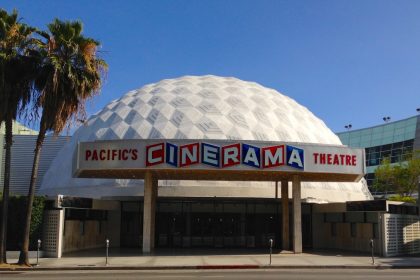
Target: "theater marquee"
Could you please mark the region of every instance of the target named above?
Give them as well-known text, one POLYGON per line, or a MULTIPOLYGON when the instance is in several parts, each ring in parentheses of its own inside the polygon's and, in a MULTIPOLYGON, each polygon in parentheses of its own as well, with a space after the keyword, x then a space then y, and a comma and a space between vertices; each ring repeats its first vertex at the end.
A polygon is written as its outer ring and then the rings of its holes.
POLYGON ((116 140, 110 141, 83 142, 78 144, 74 165, 74 175, 79 178, 84 171, 123 170, 139 171, 152 170, 203 170, 213 171, 217 170, 230 171, 270 171, 275 172, 352 174, 359 178, 364 174, 365 166, 364 150, 350 148, 343 146, 295 143, 254 141, 202 140, 116 140))

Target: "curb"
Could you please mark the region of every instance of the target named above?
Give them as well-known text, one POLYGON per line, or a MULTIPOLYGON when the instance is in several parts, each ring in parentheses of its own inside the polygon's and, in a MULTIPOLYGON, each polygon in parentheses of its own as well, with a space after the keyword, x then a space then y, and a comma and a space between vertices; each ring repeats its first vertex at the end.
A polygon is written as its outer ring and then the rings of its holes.
POLYGON ((0 268, 0 273, 6 271, 77 271, 84 270, 88 271, 111 270, 210 270, 233 269, 419 269, 420 265, 402 265, 398 266, 392 265, 299 265, 242 265, 234 264, 232 265, 216 265, 172 266, 99 266, 89 266, 67 267, 27 267, 29 268, 22 267, 0 268))

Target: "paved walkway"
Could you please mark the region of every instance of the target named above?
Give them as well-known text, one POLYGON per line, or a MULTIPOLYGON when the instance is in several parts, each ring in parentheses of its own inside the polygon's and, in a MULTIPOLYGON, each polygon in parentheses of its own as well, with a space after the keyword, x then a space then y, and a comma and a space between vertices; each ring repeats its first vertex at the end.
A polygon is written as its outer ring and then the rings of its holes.
MULTIPOLYGON (((412 257, 375 258, 375 264, 372 264, 371 256, 367 255, 345 254, 339 254, 332 252, 319 252, 296 254, 289 252, 273 252, 271 266, 269 255, 262 252, 254 251, 244 251, 232 252, 228 255, 228 251, 210 251, 206 250, 184 251, 159 251, 152 256, 140 255, 138 250, 129 250, 123 251, 111 248, 107 266, 105 263, 105 249, 85 251, 68 254, 59 259, 53 258, 41 258, 39 264, 35 269, 55 270, 64 269, 189 269, 242 268, 362 268, 420 268, 420 256, 412 257)), ((17 261, 16 259, 8 259, 9 263, 13 263, 17 261)), ((36 259, 31 259, 32 263, 36 263, 36 259)))

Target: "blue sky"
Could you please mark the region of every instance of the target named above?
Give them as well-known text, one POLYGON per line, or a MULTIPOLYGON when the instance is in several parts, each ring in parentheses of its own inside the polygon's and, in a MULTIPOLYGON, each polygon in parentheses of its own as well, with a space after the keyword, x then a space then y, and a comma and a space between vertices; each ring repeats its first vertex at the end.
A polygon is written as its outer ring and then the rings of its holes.
POLYGON ((75 0, 69 1, 45 0, 7 1, 0 2, 0 7, 10 11, 17 8, 24 22, 42 29, 56 17, 69 20, 80 19, 84 24, 84 35, 98 39, 102 44, 101 55, 108 63, 110 68, 101 94, 88 103, 88 112, 93 113, 128 91, 162 79, 190 75, 212 74, 250 80, 275 89, 293 98, 323 120, 334 131, 344 131, 344 125, 351 123, 355 129, 380 124, 384 115, 396 120, 415 115, 420 102, 420 1, 357 0, 267 1, 200 0, 179 1, 173 0, 123 1, 75 0))

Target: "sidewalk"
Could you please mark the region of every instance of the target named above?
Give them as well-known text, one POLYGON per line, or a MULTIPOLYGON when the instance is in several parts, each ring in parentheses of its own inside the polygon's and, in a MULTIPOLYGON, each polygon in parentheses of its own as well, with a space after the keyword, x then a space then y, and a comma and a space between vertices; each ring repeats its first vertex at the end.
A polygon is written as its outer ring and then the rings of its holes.
MULTIPOLYGON (((112 249, 108 261, 108 265, 105 264, 105 256, 104 249, 99 250, 93 250, 69 254, 59 259, 53 258, 41 258, 39 262, 39 266, 32 268, 38 270, 74 270, 130 269, 147 270, 174 269, 219 269, 242 268, 326 268, 364 268, 368 269, 377 268, 420 268, 420 256, 410 257, 375 258, 375 264, 372 264, 372 258, 368 255, 342 255, 331 252, 319 252, 296 254, 289 252, 277 252, 272 255, 272 262, 270 266, 269 254, 265 254, 252 252, 254 254, 238 254, 230 255, 211 252, 201 251, 201 256, 197 251, 188 253, 184 251, 168 253, 169 252, 161 252, 151 256, 138 255, 137 251, 128 252, 112 255, 112 249), (103 256, 98 255, 102 252, 103 256)), ((10 259, 8 263, 16 263, 17 259, 10 259)), ((15 270, 24 270, 27 268, 15 268, 15 270)), ((36 259, 31 259, 32 263, 36 264, 36 259)), ((0 268, 0 270, 9 270, 9 268, 4 269, 0 268)))

